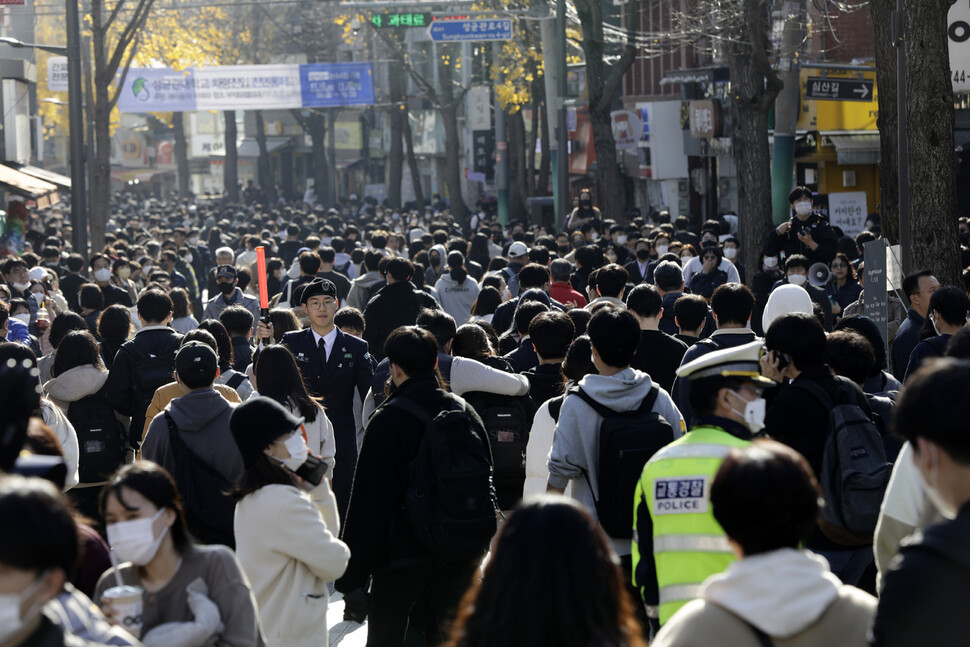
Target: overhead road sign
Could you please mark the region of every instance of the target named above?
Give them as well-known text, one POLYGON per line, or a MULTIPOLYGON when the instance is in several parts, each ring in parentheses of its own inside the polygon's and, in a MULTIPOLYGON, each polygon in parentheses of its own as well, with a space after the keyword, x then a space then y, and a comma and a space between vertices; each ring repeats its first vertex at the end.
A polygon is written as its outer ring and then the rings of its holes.
POLYGON ((512 19, 482 19, 480 20, 446 21, 434 21, 428 29, 428 34, 432 41, 439 42, 461 42, 510 40, 512 36, 512 19))
POLYGON ((378 28, 397 28, 420 27, 427 27, 432 23, 433 19, 430 12, 403 12, 387 11, 389 12, 376 13, 371 16, 371 24, 378 28))
POLYGON ((809 76, 807 82, 805 98, 812 100, 860 101, 872 102, 874 84, 874 80, 813 77, 809 76))

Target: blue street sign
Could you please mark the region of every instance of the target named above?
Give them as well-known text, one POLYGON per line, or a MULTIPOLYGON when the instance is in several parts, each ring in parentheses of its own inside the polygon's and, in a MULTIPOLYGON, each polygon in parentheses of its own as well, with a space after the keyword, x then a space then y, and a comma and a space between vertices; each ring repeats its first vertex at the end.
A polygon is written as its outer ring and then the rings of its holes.
POLYGON ((475 19, 457 21, 437 20, 431 23, 428 30, 429 36, 434 42, 496 41, 501 40, 510 40, 512 36, 512 19, 475 19))

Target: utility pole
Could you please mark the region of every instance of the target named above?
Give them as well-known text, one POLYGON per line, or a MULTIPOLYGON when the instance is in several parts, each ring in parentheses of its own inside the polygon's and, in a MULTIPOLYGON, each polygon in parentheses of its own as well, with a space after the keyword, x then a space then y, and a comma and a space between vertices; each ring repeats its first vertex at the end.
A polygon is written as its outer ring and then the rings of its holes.
POLYGON ((73 230, 72 243, 74 252, 88 258, 87 204, 84 167, 84 123, 82 86, 80 26, 78 0, 66 0, 66 21, 68 45, 67 49, 69 102, 70 161, 71 187, 71 222, 73 230))

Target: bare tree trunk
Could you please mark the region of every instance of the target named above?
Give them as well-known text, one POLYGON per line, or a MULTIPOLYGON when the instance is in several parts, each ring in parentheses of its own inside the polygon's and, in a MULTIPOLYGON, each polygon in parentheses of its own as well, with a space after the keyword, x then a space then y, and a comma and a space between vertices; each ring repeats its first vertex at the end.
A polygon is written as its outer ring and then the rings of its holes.
POLYGON ((509 205, 510 219, 524 219, 527 213, 528 179, 525 162, 526 144, 524 117, 521 109, 506 117, 509 166, 509 205))
POLYGON ((426 204, 421 183, 417 160, 414 152, 413 135, 410 125, 410 121, 405 114, 403 133, 406 145, 407 159, 412 182, 413 190, 418 208, 422 208, 426 204))
POLYGON ((404 123, 407 119, 406 100, 406 79, 403 65, 395 60, 390 67, 389 81, 390 85, 390 94, 392 105, 389 112, 390 120, 390 148, 388 152, 388 177, 387 196, 389 203, 392 207, 398 208, 402 207, 401 192, 404 156, 403 138, 404 123))
POLYGON ((317 111, 312 111, 307 120, 308 132, 311 138, 311 151, 313 166, 314 190, 319 201, 329 208, 335 204, 330 195, 329 173, 326 150, 326 127, 323 114, 317 111))
POLYGON ((880 141, 880 208, 882 235, 894 243, 899 241, 898 157, 897 62, 896 48, 892 44, 892 17, 896 4, 895 0, 870 0, 870 10, 875 39, 876 78, 878 90, 878 112, 877 123, 880 141))
MULTIPOLYGON (((458 126, 457 115, 460 99, 456 97, 452 83, 452 69, 444 64, 442 59, 443 51, 436 62, 439 66, 439 75, 441 79, 441 89, 440 93, 441 103, 439 110, 442 117, 445 133, 446 173, 445 182, 449 197, 449 209, 452 215, 463 230, 467 230, 468 220, 468 215, 462 192, 462 166, 460 156, 460 131, 458 126)), ((452 48, 443 48, 444 51, 452 48)))
POLYGON ((238 176, 238 161, 237 140, 238 136, 236 120, 236 114, 234 110, 225 110, 224 115, 225 127, 224 137, 225 141, 224 174, 224 189, 231 203, 238 203, 240 199, 238 176))
POLYGON ((947 30, 947 13, 954 0, 922 0, 909 3, 904 27, 907 73, 906 80, 907 116, 912 217, 912 260, 914 269, 931 266, 943 285, 962 285, 959 241, 957 228, 956 171, 953 94, 950 73, 947 30))
POLYGON ((110 211, 111 188, 110 143, 110 111, 107 107, 107 88, 96 83, 95 96, 103 95, 103 99, 95 100, 95 121, 94 128, 96 140, 94 166, 94 187, 90 197, 91 209, 89 216, 90 247, 92 252, 101 252, 105 245, 106 222, 110 211))
POLYGON ((759 2, 750 1, 744 4, 742 19, 730 49, 729 62, 735 116, 733 138, 734 154, 736 162, 740 213, 744 214, 745 226, 740 229, 742 261, 749 267, 757 267, 758 254, 764 237, 772 223, 770 157, 768 135, 768 115, 783 84, 768 63, 767 51, 770 46, 768 38, 768 13, 763 0, 759 2))
POLYGON ((255 111, 256 129, 256 137, 259 151, 259 155, 257 161, 257 175, 258 183, 270 202, 274 201, 274 189, 268 152, 264 121, 262 110, 255 111))
POLYGON ((585 56, 589 111, 593 134, 601 193, 598 197, 603 207, 603 217, 625 222, 625 183, 618 164, 615 142, 612 132, 611 114, 615 95, 620 88, 622 77, 632 64, 635 56, 635 48, 631 36, 636 27, 635 17, 639 7, 638 0, 627 0, 624 22, 628 35, 628 40, 622 54, 607 75, 604 59, 605 45, 603 34, 602 5, 599 0, 576 0, 575 4, 583 32, 582 46, 585 56))
POLYGON ((336 163, 335 126, 340 110, 336 108, 330 108, 327 112, 327 170, 328 174, 327 191, 329 198, 329 204, 335 205, 341 193, 338 181, 339 180, 336 163))
POLYGON ((172 126, 174 134, 174 151, 176 160, 178 192, 180 198, 188 198, 190 191, 190 173, 188 156, 187 141, 185 133, 184 116, 184 112, 173 112, 172 126))

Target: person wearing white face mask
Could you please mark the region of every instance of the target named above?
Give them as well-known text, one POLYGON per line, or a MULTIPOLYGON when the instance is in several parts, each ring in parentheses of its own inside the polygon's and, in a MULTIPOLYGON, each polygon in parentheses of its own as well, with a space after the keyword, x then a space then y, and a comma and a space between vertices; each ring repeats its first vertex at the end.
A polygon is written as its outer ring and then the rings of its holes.
POLYGON ((763 243, 763 250, 766 255, 775 256, 783 252, 786 257, 795 254, 802 254, 809 258, 811 264, 822 262, 828 265, 834 258, 837 252, 837 237, 825 217, 813 212, 812 191, 805 186, 794 187, 789 196, 789 201, 795 211, 795 216, 769 232, 763 243))
POLYGON ((101 289, 104 297, 103 308, 118 303, 131 308, 134 304, 127 290, 121 288, 111 284, 112 272, 111 266, 112 260, 104 254, 93 254, 90 259, 89 264, 93 280, 101 289))
MULTIPOLYGON (((807 459, 815 474, 824 475, 823 462, 829 426, 830 406, 822 400, 822 391, 828 401, 855 404, 864 415, 872 420, 872 411, 861 389, 849 379, 835 376, 824 362, 826 343, 825 332, 814 315, 801 312, 781 315, 771 323, 766 333, 765 346, 770 352, 762 360, 762 374, 786 385, 777 391, 768 408, 765 419, 765 434, 797 450, 807 459)), ((872 545, 850 545, 833 540, 817 527, 805 543, 805 547, 820 554, 828 560, 834 574, 847 584, 858 585, 865 571, 873 562, 872 545)))
MULTIPOLYGON (((82 645, 93 645, 71 635, 53 619, 58 615, 45 613, 45 606, 61 592, 76 569, 78 556, 78 533, 69 506, 51 483, 42 479, 5 476, 0 479, 0 517, 6 521, 0 546, 0 645, 11 647, 82 645)), ((113 640, 111 644, 132 644, 113 640)))
POLYGON ((970 439, 964 408, 958 405, 970 398, 970 365, 967 361, 948 358, 929 362, 909 379, 896 408, 895 428, 912 446, 912 461, 925 485, 926 496, 948 521, 927 527, 904 545, 884 576, 884 583, 871 632, 870 644, 879 647, 913 644, 944 646, 965 644, 970 621, 961 602, 970 582, 970 565, 965 557, 970 553, 970 439))
POLYGON ((336 500, 326 477, 315 485, 294 474, 306 461, 310 452, 301 430, 303 421, 271 398, 257 396, 238 406, 230 420, 233 437, 244 461, 245 470, 236 490, 235 530, 239 560, 251 583, 258 603, 261 625, 269 647, 310 647, 328 644, 327 608, 329 595, 327 584, 344 574, 350 555, 348 547, 340 540, 336 500))
POLYGON ((696 596, 703 581, 709 576, 721 572, 736 559, 721 528, 714 519, 710 504, 710 485, 722 462, 732 448, 749 446, 752 435, 764 427, 765 402, 761 392, 777 383, 761 375, 759 361, 763 346, 760 340, 736 347, 712 352, 680 367, 676 376, 690 381, 690 403, 695 415, 689 432, 655 454, 645 465, 634 495, 635 545, 633 555, 634 582, 640 592, 652 625, 666 622, 677 610, 696 596))
POLYGON ((247 580, 231 550, 223 546, 197 546, 187 530, 177 489, 171 475, 158 465, 147 461, 138 461, 123 468, 112 477, 102 496, 101 509, 107 529, 108 541, 119 564, 104 573, 98 583, 95 596, 109 620, 118 623, 117 611, 104 593, 120 580, 126 585, 143 589, 141 639, 145 645, 217 645, 239 647, 254 647, 262 645, 255 602, 247 580))

